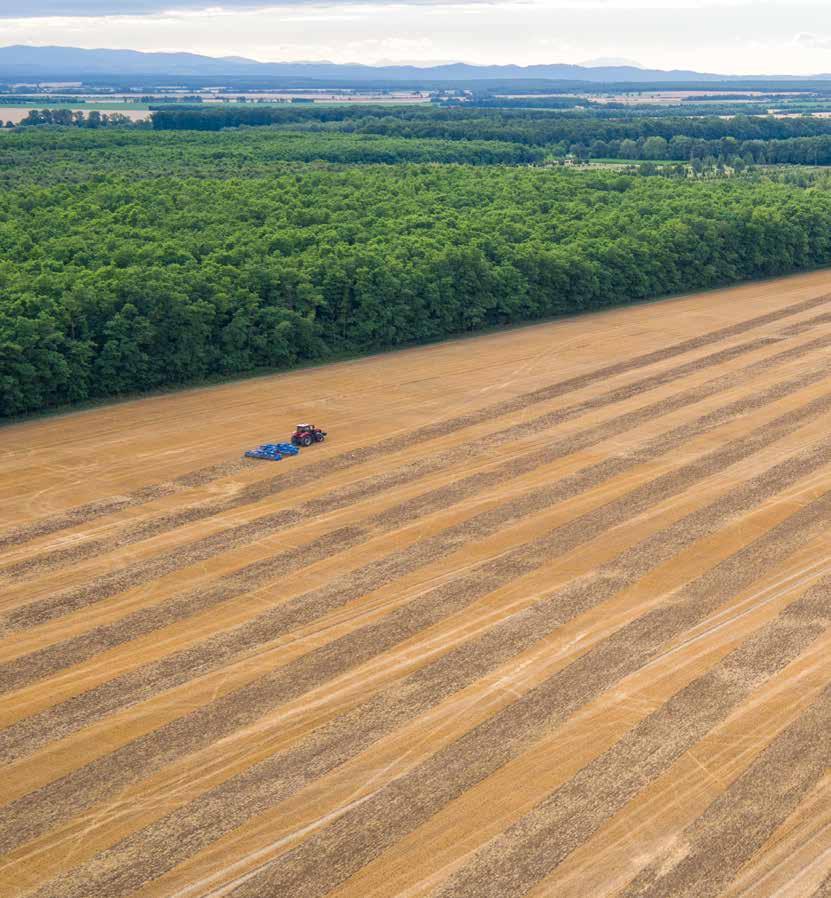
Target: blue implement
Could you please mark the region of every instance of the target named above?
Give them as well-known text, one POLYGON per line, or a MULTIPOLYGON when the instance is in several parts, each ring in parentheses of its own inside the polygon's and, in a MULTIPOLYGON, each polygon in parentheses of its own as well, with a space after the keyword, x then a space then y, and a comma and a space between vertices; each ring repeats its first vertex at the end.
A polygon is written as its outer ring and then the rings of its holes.
POLYGON ((296 456, 300 452, 299 448, 289 443, 266 443, 244 453, 244 457, 277 461, 282 459, 285 455, 292 456, 296 456))
POLYGON ((282 454, 279 450, 276 444, 265 444, 244 453, 245 457, 276 461, 282 460, 282 454))

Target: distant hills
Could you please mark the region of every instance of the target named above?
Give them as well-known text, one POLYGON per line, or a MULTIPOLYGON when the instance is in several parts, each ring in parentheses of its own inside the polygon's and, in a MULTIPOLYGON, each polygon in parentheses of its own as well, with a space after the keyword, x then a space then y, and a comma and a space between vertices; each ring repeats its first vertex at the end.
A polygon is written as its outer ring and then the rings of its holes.
POLYGON ((520 66, 516 65, 475 65, 458 63, 421 67, 410 65, 372 66, 323 62, 262 63, 239 57, 218 58, 189 53, 146 53, 132 50, 86 49, 53 46, 41 47, 16 45, 0 48, 0 80, 20 82, 37 81, 87 80, 172 77, 194 79, 238 78, 335 86, 408 85, 439 83, 514 82, 654 83, 731 82, 811 80, 829 80, 831 75, 820 75, 807 79, 790 76, 730 76, 681 70, 666 71, 642 68, 634 65, 610 65, 588 66, 560 64, 520 66))

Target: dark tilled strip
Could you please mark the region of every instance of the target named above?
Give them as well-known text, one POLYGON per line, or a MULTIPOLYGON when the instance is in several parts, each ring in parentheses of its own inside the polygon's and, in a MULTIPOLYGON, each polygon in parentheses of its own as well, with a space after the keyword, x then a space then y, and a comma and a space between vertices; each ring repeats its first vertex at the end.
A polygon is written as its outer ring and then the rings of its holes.
POLYGON ((827 323, 831 322, 831 313, 824 313, 813 317, 805 321, 793 324, 783 329, 780 333, 785 336, 798 336, 819 324, 827 323))
MULTIPOLYGON (((535 402, 545 401, 583 388, 596 382, 668 359, 825 305, 831 296, 823 295, 648 353, 589 372, 493 405, 473 413, 430 424, 382 443, 343 453, 316 464, 250 486, 237 497, 240 504, 257 501, 277 492, 315 482, 321 477, 363 461, 393 453, 463 427, 467 427, 519 410, 535 402)), ((35 522, 0 535, 0 549, 26 542, 36 538, 87 522, 97 517, 168 495, 181 487, 200 485, 233 473, 244 463, 239 461, 203 469, 170 482, 144 488, 129 495, 83 506, 44 521, 35 522)))
POLYGON ((537 604, 518 613, 377 694, 300 741, 298 745, 252 767, 157 822, 127 838, 61 878, 61 895, 65 898, 84 898, 88 895, 117 896, 128 894, 150 879, 154 879, 252 817, 296 793, 301 788, 359 754, 377 740, 404 725, 535 644, 582 613, 612 598, 687 546, 781 491, 827 457, 816 450, 788 460, 626 551, 591 574, 541 598, 537 604))
MULTIPOLYGON (((725 718, 758 687, 802 653, 830 624, 831 577, 824 579, 707 673, 678 693, 613 746, 482 849, 436 893, 436 898, 475 895, 479 898, 503 898, 508 895, 522 895, 551 872, 567 856, 591 837, 602 825, 725 718)), ((666 859, 652 863, 626 895, 659 897, 688 895, 697 898, 716 894, 716 885, 726 880, 762 835, 770 831, 755 814, 766 806, 770 813, 764 823, 770 824, 790 808, 785 796, 794 774, 770 763, 762 765, 775 781, 763 783, 769 790, 768 799, 753 807, 747 778, 760 785, 753 771, 728 790, 693 828, 700 844, 670 876, 660 876, 666 859), (684 883, 696 886, 691 890, 679 887, 684 883)), ((806 766, 802 748, 792 756, 794 770, 806 766)), ((818 775, 823 771, 808 763, 807 768, 818 775)), ((830 748, 823 755, 823 768, 831 755, 830 748)), ((772 750, 781 763, 781 751, 772 750)), ((630 653, 641 648, 633 642, 630 653)))
MULTIPOLYGON (((0 666, 0 693, 30 683, 120 643, 264 585, 277 576, 365 540, 374 533, 389 531, 416 517, 463 500, 474 491, 495 484, 560 456, 587 446, 592 442, 574 443, 579 434, 535 454, 514 459, 492 472, 479 474, 411 500, 384 513, 366 525, 337 531, 303 547, 257 562, 220 580, 214 587, 195 589, 175 597, 171 602, 141 610, 118 621, 0 666)), ((454 550, 469 531, 480 537, 543 507, 573 497, 611 477, 668 452, 697 435, 825 377, 821 368, 737 401, 653 439, 638 450, 611 457, 549 486, 530 492, 519 510, 514 503, 486 512, 410 549, 402 550, 362 570, 370 574, 369 581, 347 575, 341 604, 353 596, 358 583, 373 589, 390 580, 390 569, 400 576, 454 550)), ((292 617, 292 626, 311 621, 321 605, 307 594, 230 633, 219 635, 205 645, 181 654, 180 659, 165 659, 155 671, 164 680, 174 670, 182 677, 182 661, 190 671, 205 663, 219 664, 263 638, 272 638, 274 625, 299 604, 305 616, 302 621, 292 617)), ((737 372, 620 418, 617 426, 631 426, 718 392, 742 373, 737 372)), ((134 683, 144 695, 151 681, 144 673, 126 674, 104 705, 112 709, 115 696, 134 683)), ((0 756, 13 744, 23 729, 31 735, 30 725, 37 728, 38 715, 33 725, 24 723, 0 736, 0 756)), ((95 691, 87 698, 78 698, 77 713, 86 714, 80 707, 98 706, 102 693, 95 691)), ((61 730, 73 726, 74 714, 67 713, 52 724, 61 730)), ((337 581, 322 591, 328 603, 320 613, 329 609, 332 590, 342 590, 344 584, 337 581)), ((606 424, 583 433, 583 439, 609 435, 606 424)), ((756 374, 759 362, 744 370, 756 374)))
MULTIPOLYGON (((710 898, 719 894, 738 872, 742 864, 755 853, 827 771, 831 760, 831 685, 813 704, 767 748, 749 770, 730 786, 684 834, 686 853, 681 861, 669 869, 651 863, 623 894, 628 898, 663 898, 669 895, 679 898, 710 898)), ((827 615, 830 596, 826 595, 819 615, 827 615)))
POLYGON ((492 774, 587 703, 659 655, 668 642, 706 618, 724 602, 725 597, 737 594, 794 552, 810 532, 822 531, 831 508, 831 491, 715 567, 673 597, 672 602, 640 617, 554 676, 408 774, 384 788, 260 872, 231 893, 236 898, 268 898, 295 894, 311 898, 326 894, 455 799, 492 774))
MULTIPOLYGON (((218 536, 206 537, 167 553, 169 560, 201 553, 202 546, 214 553, 222 550, 222 545, 239 546, 256 540, 269 530, 283 530, 443 470, 448 466, 472 458, 478 454, 516 441, 516 427, 512 426, 385 473, 366 478, 303 503, 303 509, 286 509, 225 530, 218 536)), ((0 572, 0 576, 13 580, 34 574, 39 575, 158 535, 227 512, 244 504, 235 497, 168 513, 138 524, 110 537, 43 553, 9 566, 0 572)), ((540 416, 522 424, 523 436, 538 433, 597 409, 623 401, 680 378, 775 343, 782 338, 762 337, 749 343, 719 351, 708 356, 615 390, 596 398, 540 416)), ((818 346, 831 345, 831 337, 825 336, 808 344, 788 350, 786 360, 818 346)))
MULTIPOLYGON (((316 515, 325 514, 441 470, 449 464, 472 458, 479 452, 496 446, 495 436, 489 436, 453 450, 452 457, 436 456, 387 474, 351 485, 304 504, 303 511, 282 510, 203 538, 98 578, 86 584, 34 602, 0 618, 0 632, 40 623, 140 584, 204 560, 224 551, 249 544, 270 534, 316 515)), ((610 435, 615 435, 647 419, 643 410, 636 410, 559 441, 548 448, 548 456, 553 459, 589 446, 610 435)), ((524 472, 539 465, 525 460, 538 457, 518 455, 489 472, 475 474, 449 487, 441 487, 426 494, 428 505, 435 505, 434 496, 453 491, 461 501, 465 488, 476 491, 486 482, 501 482, 514 470, 524 472)), ((701 389, 710 390, 704 396, 713 395, 747 378, 738 372, 715 379, 701 389)), ((539 432, 562 422, 561 412, 555 412, 523 425, 524 433, 539 432)), ((716 364, 747 350, 737 347, 718 354, 720 358, 711 364, 716 364)), ((504 430, 502 443, 515 440, 515 427, 504 430)), ((663 402, 654 404, 647 410, 653 415, 662 411, 665 406, 663 402)), ((683 398, 699 392, 694 390, 673 398, 675 402, 691 401, 683 398)), ((771 338, 764 338, 751 348, 769 344, 771 338)))
MULTIPOLYGON (((418 598, 373 625, 350 634, 303 657, 288 665, 75 771, 10 804, 0 812, 0 851, 7 850, 25 839, 32 838, 121 787, 252 722, 279 705, 380 654, 428 626, 459 611, 496 588, 545 564, 549 560, 632 518, 700 481, 750 456, 789 433, 803 421, 831 409, 831 393, 759 429, 712 452, 558 528, 543 537, 481 565, 465 575, 418 598)), ((819 509, 831 504, 831 497, 826 503, 816 502, 790 520, 800 522, 806 517, 812 522, 819 509)), ((828 461, 830 450, 824 447, 813 450, 814 464, 828 461)), ((787 541, 771 536, 770 561, 787 541)), ((334 590, 328 602, 343 603, 342 593, 334 590)), ((692 609, 705 615, 709 606, 704 600, 692 609)), ((764 570, 762 559, 756 559, 750 570, 764 570)), ((792 477, 804 472, 806 461, 804 457, 792 477)), ((765 487, 752 480, 758 492, 765 495, 765 487)), ((798 535, 806 528, 793 525, 798 535)), ((294 612, 303 613, 302 603, 294 612)), ((366 592, 362 587, 355 597, 366 592)))
POLYGON ((249 460, 239 460, 206 467, 171 480, 142 488, 122 496, 117 496, 79 506, 61 514, 18 527, 0 535, 0 551, 45 536, 86 523, 96 518, 116 513, 124 509, 137 506, 219 479, 233 475, 246 468, 253 467, 255 463, 249 460))
POLYGON ((811 898, 831 898, 831 874, 829 874, 820 884, 810 897, 811 898))

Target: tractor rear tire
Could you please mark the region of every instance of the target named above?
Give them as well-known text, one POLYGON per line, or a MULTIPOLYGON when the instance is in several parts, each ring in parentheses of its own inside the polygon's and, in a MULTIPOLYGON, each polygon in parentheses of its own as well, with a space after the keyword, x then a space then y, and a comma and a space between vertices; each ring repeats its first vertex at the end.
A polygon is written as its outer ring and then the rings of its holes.
POLYGON ((310 435, 306 435, 301 438, 301 442, 302 446, 307 447, 311 445, 312 439, 310 435))

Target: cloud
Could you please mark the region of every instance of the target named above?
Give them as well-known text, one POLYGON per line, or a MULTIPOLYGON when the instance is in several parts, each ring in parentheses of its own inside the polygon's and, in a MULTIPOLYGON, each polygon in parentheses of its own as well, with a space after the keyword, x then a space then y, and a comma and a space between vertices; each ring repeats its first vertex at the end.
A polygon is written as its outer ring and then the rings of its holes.
POLYGON ((803 32, 796 35, 793 42, 796 46, 808 49, 831 49, 831 37, 822 36, 807 32, 803 32))
MULTIPOLYGON (((302 7, 350 5, 374 0, 0 0, 0 19, 66 18, 129 16, 207 10, 228 12, 267 9, 277 7, 302 7)), ((451 5, 477 2, 477 0, 398 0, 405 5, 418 5, 441 2, 451 5)))
MULTIPOLYGON (((206 11, 231 13, 283 8, 343 7, 391 5, 401 7, 437 6, 458 7, 507 4, 538 5, 552 9, 584 10, 589 9, 623 9, 632 10, 678 8, 742 7, 755 4, 756 0, 0 0, 0 19, 6 19, 123 17, 206 11)), ((824 4, 828 0, 799 0, 809 5, 824 4)), ((774 7, 788 0, 769 0, 774 7)))
MULTIPOLYGON (((8 18, 55 17, 85 17, 148 14, 171 10, 203 8, 220 5, 202 0, 9 0, 1 5, 0 17, 8 18)), ((221 6, 231 9, 248 9, 266 5, 248 0, 223 0, 221 6)))

